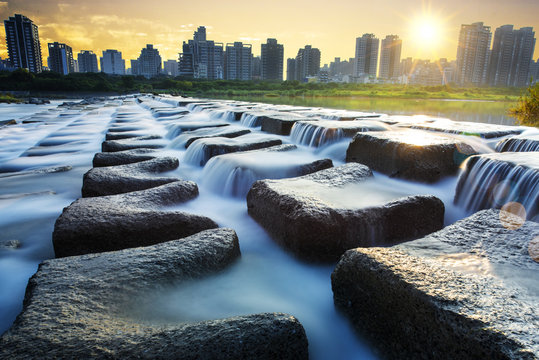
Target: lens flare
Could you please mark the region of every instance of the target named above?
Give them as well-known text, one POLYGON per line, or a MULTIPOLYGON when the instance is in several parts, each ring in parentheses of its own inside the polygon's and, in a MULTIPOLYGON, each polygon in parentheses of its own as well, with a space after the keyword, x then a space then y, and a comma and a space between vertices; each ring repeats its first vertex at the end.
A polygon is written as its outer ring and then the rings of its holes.
POLYGON ((523 225, 526 220, 526 211, 524 207, 520 203, 516 202, 509 202, 504 205, 500 210, 499 217, 501 222, 504 227, 510 230, 517 230, 523 225))

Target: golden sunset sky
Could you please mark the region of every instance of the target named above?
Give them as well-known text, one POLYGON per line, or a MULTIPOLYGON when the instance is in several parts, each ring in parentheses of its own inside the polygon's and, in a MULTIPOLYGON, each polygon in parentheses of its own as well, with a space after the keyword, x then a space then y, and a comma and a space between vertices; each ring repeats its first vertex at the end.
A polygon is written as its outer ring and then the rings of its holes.
MULTIPOLYGON (((322 64, 331 62, 335 56, 344 59, 354 56, 356 38, 365 33, 374 33, 381 39, 390 34, 398 34, 403 41, 402 56, 422 59, 455 58, 460 25, 481 21, 494 29, 505 24, 512 24, 516 27, 532 26, 539 36, 539 0, 380 0, 376 1, 348 0, 327 1, 313 0, 188 0, 92 0, 0 0, 0 18, 6 19, 16 13, 24 14, 38 24, 44 60, 48 56, 47 43, 57 41, 66 43, 72 47, 75 54, 82 50, 92 50, 100 56, 103 49, 116 49, 122 51, 125 60, 137 58, 142 47, 149 43, 158 48, 163 59, 177 59, 182 42, 192 38, 193 31, 202 24, 208 28, 208 39, 224 43, 238 41, 252 44, 254 55, 260 55, 260 45, 269 37, 275 38, 285 46, 285 58, 295 57, 299 48, 309 44, 321 50, 322 64)), ((0 58, 8 57, 4 40, 0 44, 0 58)), ((5 40, 5 28, 1 26, 0 36, 5 40)), ((534 59, 539 57, 539 44, 537 44, 534 59)))

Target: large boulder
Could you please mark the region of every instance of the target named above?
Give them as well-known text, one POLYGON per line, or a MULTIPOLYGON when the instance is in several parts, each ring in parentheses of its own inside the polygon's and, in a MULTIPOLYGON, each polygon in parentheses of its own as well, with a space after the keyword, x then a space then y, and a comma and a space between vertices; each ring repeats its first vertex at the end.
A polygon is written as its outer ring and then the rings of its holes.
POLYGON ((247 196, 248 213, 268 231, 274 238, 300 257, 318 261, 336 261, 346 250, 360 246, 370 246, 395 243, 416 238, 440 229, 443 225, 444 207, 442 201, 433 196, 406 196, 390 194, 383 196, 376 189, 371 170, 363 165, 353 163, 324 170, 308 175, 295 178, 276 180, 262 180, 255 182, 247 196))
POLYGON ((496 145, 496 151, 501 152, 535 152, 539 151, 539 134, 533 135, 523 135, 510 137, 499 141, 496 145))
POLYGON ((519 127, 471 122, 456 122, 443 119, 445 120, 437 120, 429 123, 423 122, 409 125, 411 128, 439 132, 462 135, 474 136, 488 139, 491 138, 495 138, 508 135, 523 133, 523 128, 519 127))
POLYGON ((128 311, 138 299, 165 286, 222 271, 240 257, 238 238, 232 229, 215 229, 201 232, 186 238, 143 248, 49 260, 43 262, 28 284, 23 310, 12 327, 0 339, 0 358, 11 359, 39 358, 44 359, 68 358, 81 359, 140 358, 151 359, 304 359, 308 357, 305 330, 293 316, 282 314, 259 314, 193 323, 162 325, 140 318, 128 311))
POLYGON ((179 165, 178 159, 173 157, 159 157, 157 158, 129 164, 94 168, 85 173, 83 178, 82 195, 84 197, 100 196, 117 194, 146 189, 173 182, 179 181, 179 178, 169 177, 161 177, 155 176, 155 174, 176 169, 179 165))
POLYGON ((282 135, 290 135, 291 130, 294 124, 299 121, 315 121, 320 119, 313 118, 303 117, 293 114, 276 114, 274 115, 267 115, 262 118, 261 123, 261 131, 268 132, 273 134, 282 135))
POLYGON ((113 152, 129 150, 142 148, 153 149, 157 149, 164 148, 166 145, 165 141, 161 139, 157 139, 152 135, 146 136, 116 140, 107 140, 102 143, 102 152, 113 152))
POLYGON ((180 121, 174 121, 174 123, 170 124, 168 128, 167 137, 172 139, 178 137, 182 132, 191 131, 207 128, 214 128, 227 127, 231 124, 225 122, 217 121, 191 120, 182 120, 180 121))
POLYGON ((346 251, 331 276, 335 305, 348 316, 354 327, 378 349, 385 358, 394 359, 408 358, 465 359, 536 359, 539 354, 539 340, 537 333, 539 318, 537 311, 539 287, 536 281, 530 281, 539 271, 539 265, 528 253, 528 245, 539 236, 539 224, 532 222, 520 223, 520 228, 508 227, 507 220, 500 222, 500 211, 490 209, 482 211, 421 239, 401 244, 392 248, 360 248, 346 251))
POLYGON ((128 150, 116 152, 103 152, 95 154, 92 163, 94 167, 101 167, 122 165, 140 162, 157 158, 155 151, 151 149, 134 149, 132 150, 128 150))
POLYGON ((354 137, 347 150, 346 157, 346 162, 358 162, 366 165, 376 171, 395 177, 425 182, 435 182, 446 176, 454 175, 458 170, 460 165, 467 157, 476 153, 472 147, 461 141, 453 138, 422 131, 393 131, 358 133, 354 137))
POLYGON ((195 183, 184 181, 178 181, 150 189, 117 195, 78 199, 65 209, 56 221, 53 234, 53 244, 56 257, 61 257, 116 250, 133 247, 146 246, 174 239, 182 238, 203 230, 217 227, 216 223, 207 217, 176 211, 161 210, 160 207, 186 201, 192 199, 198 195, 198 189, 195 183))
POLYGON ((145 133, 141 131, 131 131, 129 132, 108 132, 105 136, 105 140, 121 140, 135 138, 140 138, 142 137, 147 140, 155 139, 159 139, 163 137, 156 135, 145 135, 145 133))
POLYGON ((204 138, 196 140, 187 150, 184 157, 184 161, 194 164, 202 166, 211 158, 218 155, 266 148, 282 144, 282 140, 275 137, 267 136, 256 134, 248 134, 233 138, 218 137, 212 138, 204 138))

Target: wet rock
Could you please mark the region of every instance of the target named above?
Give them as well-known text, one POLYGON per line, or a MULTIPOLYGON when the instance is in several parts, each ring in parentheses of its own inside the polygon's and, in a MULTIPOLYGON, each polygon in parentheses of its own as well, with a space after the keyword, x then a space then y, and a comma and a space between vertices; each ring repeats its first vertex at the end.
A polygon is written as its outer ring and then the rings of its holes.
POLYGON ((375 170, 394 177, 426 182, 435 182, 446 176, 452 175, 457 172, 460 165, 467 157, 476 153, 472 147, 458 140, 422 131, 388 131, 380 132, 356 133, 347 150, 346 157, 346 162, 358 162, 366 165, 375 170))
POLYGON ((141 321, 126 310, 134 299, 146 293, 157 291, 161 287, 221 271, 234 262, 240 255, 238 240, 234 231, 230 229, 215 229, 201 232, 189 237, 143 248, 49 260, 44 261, 29 282, 26 293, 23 310, 12 327, 0 339, 0 357, 12 359, 23 358, 40 358, 44 359, 63 358, 91 359, 100 358, 217 359, 308 359, 307 341, 303 327, 294 317, 284 314, 258 314, 187 324, 154 325, 148 320, 141 321))
POLYGON ((524 135, 507 138, 499 141, 496 146, 496 151, 501 152, 535 152, 539 151, 539 135, 524 135))
POLYGON ((206 229, 216 228, 217 224, 209 218, 177 211, 159 210, 160 207, 191 200, 198 195, 198 189, 195 183, 187 181, 178 181, 146 190, 132 192, 124 194, 79 199, 64 209, 61 215, 56 221, 53 234, 53 243, 56 257, 61 257, 116 250, 133 247, 146 246, 174 239, 185 237, 206 229))
POLYGON ((203 128, 191 131, 182 132, 178 137, 174 139, 173 145, 182 145, 187 148, 196 140, 204 138, 224 137, 229 138, 233 138, 244 135, 248 134, 252 131, 245 129, 237 128, 235 127, 228 126, 224 127, 203 128))
POLYGON ((153 174, 173 170, 179 166, 179 162, 177 158, 169 157, 160 157, 153 159, 130 164, 94 168, 88 171, 83 177, 82 196, 87 197, 109 195, 117 194, 146 189, 181 180, 173 177, 158 177, 153 174))
POLYGON ((149 149, 158 149, 163 148, 167 145, 163 140, 159 139, 155 139, 152 135, 148 137, 144 136, 140 137, 126 139, 122 140, 110 140, 102 142, 102 152, 114 152, 128 150, 144 148, 149 149))
POLYGON ((514 203, 521 207, 519 215, 531 220, 539 214, 539 167, 539 157, 536 152, 506 152, 485 154, 470 157, 465 164, 464 169, 460 174, 455 193, 455 203, 470 211, 476 211, 487 208, 500 208, 507 204, 514 203))
POLYGON ((247 196, 248 213, 270 233, 274 238, 300 257, 318 261, 335 261, 348 249, 360 246, 370 246, 395 243, 416 238, 440 229, 443 225, 444 204, 434 196, 396 196, 391 194, 386 197, 369 199, 373 191, 372 173, 368 167, 360 164, 347 164, 297 178, 274 180, 263 180, 255 182, 247 196))
POLYGON ((280 114, 276 115, 267 115, 262 118, 261 123, 261 130, 270 133, 280 135, 290 135, 291 130, 294 124, 299 121, 315 121, 319 119, 315 119, 306 117, 301 117, 297 115, 291 114, 280 114))
POLYGON ((171 125, 167 134, 167 138, 175 138, 183 132, 196 130, 206 128, 213 128, 226 127, 230 125, 226 122, 206 121, 185 120, 183 121, 176 121, 171 125))
POLYGON ((236 152, 253 150, 266 148, 282 144, 282 140, 272 137, 270 137, 257 134, 248 134, 234 138, 228 138, 220 137, 199 139, 192 143, 185 155, 185 161, 202 166, 211 158, 218 155, 226 154, 236 152))
POLYGON ((62 172, 66 172, 72 170, 72 166, 59 166, 55 167, 41 168, 38 169, 22 171, 17 171, 17 168, 0 167, 0 178, 16 176, 30 175, 37 174, 46 174, 62 172))
POLYGON ((442 121, 438 120, 431 123, 427 123, 411 124, 410 127, 416 129, 448 133, 462 135, 475 136, 488 139, 515 134, 520 134, 523 130, 522 128, 500 125, 470 122, 455 122, 447 120, 442 121))
POLYGON ((0 127, 3 126, 12 125, 16 125, 17 123, 17 121, 13 119, 9 119, 11 120, 1 120, 0 123, 0 127))
POLYGON ((535 261, 539 263, 539 237, 535 237, 537 238, 532 239, 529 244, 528 247, 528 252, 531 258, 535 261))
POLYGON ((113 166, 129 164, 154 159, 157 157, 155 151, 151 149, 135 149, 131 150, 128 150, 116 152, 108 152, 96 153, 93 159, 93 167, 98 167, 113 166))
POLYGON ((18 240, 9 240, 5 241, 0 241, 0 250, 15 250, 20 248, 21 246, 21 242, 18 240))
POLYGON ((193 99, 185 98, 187 99, 182 99, 178 101, 178 106, 184 107, 191 104, 202 103, 206 103, 206 100, 200 99, 193 99))
POLYGON ((421 239, 389 248, 354 249, 345 252, 332 275, 332 286, 336 306, 347 315, 357 330, 377 347, 384 357, 392 359, 411 358, 460 359, 535 359, 539 351, 539 340, 536 335, 539 322, 537 311, 538 283, 529 281, 539 270, 539 265, 528 256, 526 249, 530 240, 539 236, 539 223, 527 222, 514 231, 504 227, 496 210, 484 210, 421 239))
POLYGON ((105 136, 105 140, 120 140, 127 139, 145 137, 143 138, 147 140, 156 139, 161 139, 162 137, 158 135, 145 135, 141 132, 113 132, 111 133, 107 133, 105 136))

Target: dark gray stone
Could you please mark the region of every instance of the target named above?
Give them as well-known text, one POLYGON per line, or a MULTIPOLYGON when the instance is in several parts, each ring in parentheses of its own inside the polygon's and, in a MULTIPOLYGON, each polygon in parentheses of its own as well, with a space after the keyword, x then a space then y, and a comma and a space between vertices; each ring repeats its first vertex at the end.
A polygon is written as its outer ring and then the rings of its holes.
POLYGON ((129 164, 153 159, 157 158, 155 151, 151 149, 135 149, 131 150, 128 150, 116 152, 108 152, 96 153, 93 159, 93 166, 98 167, 113 166, 129 164))
POLYGON ((539 236, 539 223, 527 222, 517 229, 508 229, 500 219, 499 210, 484 210, 424 238, 389 248, 355 249, 347 251, 332 274, 332 286, 336 306, 349 317, 355 328, 375 346, 386 358, 395 359, 410 358, 429 359, 536 359, 539 353, 539 339, 537 335, 539 320, 537 309, 539 286, 536 281, 529 281, 539 272, 539 264, 528 255, 528 244, 539 236))
POLYGON ((105 140, 121 140, 126 139, 139 138, 144 137, 144 139, 149 140, 154 139, 158 139, 162 138, 161 136, 157 135, 144 135, 144 133, 139 131, 140 132, 115 132, 107 133, 105 136, 105 140))
POLYGON ((346 250, 360 246, 370 246, 395 243, 413 239, 440 229, 443 225, 444 207, 442 201, 433 196, 412 196, 377 200, 363 205, 360 197, 368 197, 372 189, 353 186, 365 185, 367 179, 372 179, 372 173, 366 166, 358 164, 347 164, 301 177, 277 180, 263 180, 255 182, 247 196, 248 213, 268 231, 274 238, 300 257, 318 261, 336 261, 346 250))
POLYGON ((181 120, 180 121, 176 121, 171 125, 167 134, 167 138, 174 138, 178 136, 182 133, 188 131, 192 131, 200 129, 209 128, 213 128, 226 127, 230 125, 230 124, 224 122, 210 121, 181 120))
POLYGON ((159 157, 154 159, 129 164, 94 168, 85 173, 83 178, 82 195, 84 197, 100 196, 117 194, 146 189, 181 180, 173 177, 158 177, 153 174, 173 170, 179 166, 179 162, 177 158, 169 157, 159 157))
POLYGON ((291 114, 278 114, 274 115, 267 115, 262 118, 261 123, 261 130, 270 133, 280 135, 290 135, 291 130, 294 124, 299 121, 315 121, 319 119, 315 119, 306 117, 301 117, 297 115, 291 114))
POLYGON ((53 234, 53 243, 56 257, 61 257, 116 250, 133 247, 146 246, 174 239, 185 237, 206 229, 216 228, 217 224, 209 218, 177 211, 159 210, 160 207, 190 200, 198 195, 198 189, 195 183, 186 181, 179 181, 145 190, 116 195, 79 199, 64 209, 61 215, 56 221, 53 234))
POLYGON ((464 142, 451 138, 427 132, 417 131, 393 131, 357 133, 348 147, 346 157, 346 162, 358 162, 366 165, 376 171, 395 177, 431 183, 439 180, 443 177, 453 175, 457 172, 461 163, 469 156, 476 154, 475 150, 464 142))
POLYGON ((203 128, 191 131, 182 132, 176 139, 175 137, 174 143, 185 144, 184 147, 187 148, 196 140, 204 138, 223 137, 229 138, 233 138, 247 134, 249 134, 251 131, 247 129, 242 129, 234 127, 227 126, 225 127, 203 128))
POLYGON ((9 119, 11 120, 4 120, 0 121, 0 126, 15 125, 17 124, 17 121, 13 119, 9 119))
POLYGON ((496 151, 501 152, 535 152, 539 151, 539 135, 522 135, 504 139, 499 141, 496 146, 496 151))
POLYGON ((185 156, 186 160, 202 166, 211 158, 218 155, 266 148, 282 144, 282 140, 272 137, 266 137, 257 135, 252 136, 249 134, 234 138, 227 138, 221 137, 197 139, 188 149, 185 156))
POLYGON ((303 327, 293 316, 282 314, 258 314, 190 324, 170 324, 165 326, 138 319, 129 312, 129 307, 136 298, 158 290, 162 287, 221 271, 240 257, 238 238, 232 229, 216 229, 201 232, 189 237, 143 248, 49 260, 43 262, 28 284, 23 310, 12 327, 0 339, 0 358, 11 359, 35 358, 46 359, 66 358, 81 359, 111 358, 204 359, 308 359, 307 341, 303 327))
POLYGON ((121 151, 144 148, 149 149, 158 149, 163 148, 167 145, 163 140, 159 139, 155 139, 154 136, 144 136, 138 137, 125 139, 121 140, 110 140, 102 142, 102 152, 114 152, 121 151))
POLYGON ((18 240, 9 240, 5 241, 0 241, 0 250, 15 250, 20 248, 21 246, 21 242, 18 240))

